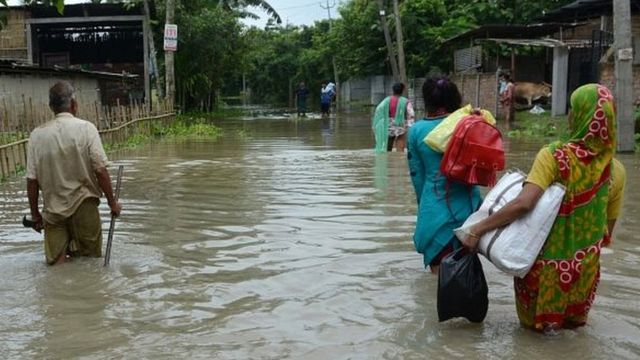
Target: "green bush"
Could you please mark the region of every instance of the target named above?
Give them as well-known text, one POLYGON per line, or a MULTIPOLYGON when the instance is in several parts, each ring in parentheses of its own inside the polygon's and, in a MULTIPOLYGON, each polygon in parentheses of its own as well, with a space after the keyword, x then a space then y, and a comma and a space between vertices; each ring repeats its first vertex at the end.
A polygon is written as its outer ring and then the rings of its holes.
POLYGON ((215 139, 222 135, 222 129, 219 127, 210 123, 206 118, 198 116, 186 115, 180 115, 173 124, 166 128, 161 128, 159 132, 154 134, 160 136, 172 138, 182 138, 205 137, 215 139))
POLYGON ((153 123, 151 131, 151 135, 141 134, 132 135, 127 140, 122 143, 112 144, 104 144, 105 151, 108 152, 126 148, 133 148, 145 143, 154 138, 166 138, 183 140, 193 138, 207 138, 216 139, 222 135, 222 129, 210 123, 210 121, 202 115, 198 116, 192 115, 179 115, 177 119, 170 126, 164 126, 159 123, 153 123))
POLYGON ((553 117, 546 113, 538 115, 532 114, 528 112, 517 112, 515 124, 513 125, 515 128, 507 133, 507 136, 513 138, 525 138, 548 139, 554 138, 557 139, 561 139, 566 138, 569 134, 567 116, 553 117))

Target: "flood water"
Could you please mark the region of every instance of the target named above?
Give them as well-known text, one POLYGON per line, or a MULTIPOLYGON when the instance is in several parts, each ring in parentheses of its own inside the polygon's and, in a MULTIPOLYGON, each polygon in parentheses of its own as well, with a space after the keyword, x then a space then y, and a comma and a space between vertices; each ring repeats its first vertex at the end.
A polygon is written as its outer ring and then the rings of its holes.
MULTIPOLYGON (((125 209, 117 225, 110 268, 102 268, 102 260, 82 259, 55 268, 44 265, 42 236, 18 225, 28 206, 22 178, 0 187, 0 358, 100 359, 121 358, 246 359, 513 359, 570 357, 574 359, 636 359, 640 357, 640 252, 639 192, 635 188, 640 180, 640 159, 634 155, 620 156, 629 174, 623 217, 619 223, 613 247, 602 255, 602 284, 587 327, 550 339, 521 328, 516 317, 511 279, 484 261, 491 305, 485 322, 477 325, 460 319, 439 324, 436 311, 436 278, 422 268, 422 257, 414 251, 412 241, 416 204, 403 153, 374 156, 367 115, 342 115, 329 119, 293 120, 281 117, 252 117, 219 121, 226 135, 218 140, 160 141, 111 155, 114 164, 126 165, 121 198, 125 209)), ((541 144, 516 141, 509 143, 509 166, 527 170, 541 144)), ((102 204, 103 228, 108 229, 108 211, 102 204)))

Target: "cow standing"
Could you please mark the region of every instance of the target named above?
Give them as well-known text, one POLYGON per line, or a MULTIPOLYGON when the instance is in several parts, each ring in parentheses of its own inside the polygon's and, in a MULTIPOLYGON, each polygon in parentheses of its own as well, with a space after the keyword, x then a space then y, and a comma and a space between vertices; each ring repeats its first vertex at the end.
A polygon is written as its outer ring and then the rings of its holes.
POLYGON ((530 82, 519 82, 515 84, 515 97, 518 98, 527 100, 527 103, 530 108, 533 104, 533 100, 534 101, 544 98, 550 99, 552 93, 552 89, 551 85, 544 83, 539 84, 530 82))

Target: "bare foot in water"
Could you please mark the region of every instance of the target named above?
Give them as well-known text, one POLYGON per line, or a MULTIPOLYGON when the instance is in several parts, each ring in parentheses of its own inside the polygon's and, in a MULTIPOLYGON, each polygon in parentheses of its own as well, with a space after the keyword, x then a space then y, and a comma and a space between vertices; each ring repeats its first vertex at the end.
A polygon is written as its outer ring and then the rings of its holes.
POLYGON ((561 335, 562 334, 562 330, 558 324, 552 323, 553 324, 549 324, 545 325, 543 332, 545 336, 550 337, 557 337, 561 335))

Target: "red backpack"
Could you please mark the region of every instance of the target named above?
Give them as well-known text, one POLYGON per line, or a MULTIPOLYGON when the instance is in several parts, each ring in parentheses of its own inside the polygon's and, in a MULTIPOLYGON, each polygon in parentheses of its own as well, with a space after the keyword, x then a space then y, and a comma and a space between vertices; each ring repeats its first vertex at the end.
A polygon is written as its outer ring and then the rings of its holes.
POLYGON ((504 169, 505 163, 504 153, 501 133, 496 127, 486 122, 482 116, 475 114, 471 114, 461 119, 456 126, 443 157, 440 168, 441 171, 447 179, 472 185, 493 186, 496 182, 496 172, 504 169))

